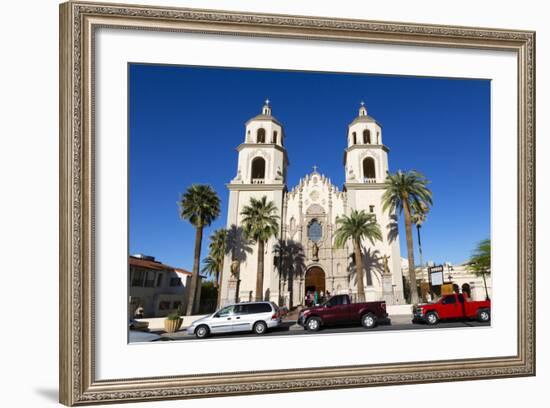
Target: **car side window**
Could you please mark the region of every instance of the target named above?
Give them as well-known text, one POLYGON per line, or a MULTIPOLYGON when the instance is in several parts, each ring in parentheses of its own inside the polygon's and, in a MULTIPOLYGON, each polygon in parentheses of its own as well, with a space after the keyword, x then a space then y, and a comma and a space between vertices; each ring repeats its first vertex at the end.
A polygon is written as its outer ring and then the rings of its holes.
POLYGON ((236 305, 234 312, 237 315, 245 315, 249 313, 248 306, 250 305, 236 305))
POLYGON ((455 304, 456 302, 456 300, 454 296, 448 296, 443 300, 443 304, 455 304))
POLYGON ((330 299, 329 302, 330 305, 333 306, 334 306, 342 303, 340 302, 339 301, 339 297, 334 297, 330 299))

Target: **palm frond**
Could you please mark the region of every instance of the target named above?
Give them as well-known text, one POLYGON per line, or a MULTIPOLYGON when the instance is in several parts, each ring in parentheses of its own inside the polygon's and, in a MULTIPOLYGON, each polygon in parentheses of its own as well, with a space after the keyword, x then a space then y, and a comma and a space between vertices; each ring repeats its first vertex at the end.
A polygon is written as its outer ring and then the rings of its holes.
POLYGON ((220 271, 218 270, 219 265, 218 261, 209 255, 210 256, 208 256, 202 260, 202 263, 201 272, 205 273, 210 276, 213 276, 220 271))
POLYGON ((277 211, 277 207, 273 201, 267 201, 267 197, 264 196, 260 199, 251 198, 249 205, 245 206, 241 211, 243 228, 245 234, 248 238, 257 242, 262 241, 264 242, 273 236, 277 235, 279 228, 277 211))
POLYGON ((337 228, 335 234, 335 246, 338 248, 342 248, 348 239, 357 240, 364 238, 370 241, 374 245, 376 241, 382 241, 382 234, 381 229, 373 214, 367 213, 363 211, 352 210, 351 215, 338 217, 336 221, 337 228))
POLYGON ((220 200, 216 192, 208 185, 193 184, 183 193, 179 202, 179 213, 181 218, 189 221, 194 227, 201 227, 208 226, 220 215, 220 200))
POLYGON ((491 239, 486 239, 479 242, 471 257, 469 261, 468 270, 478 275, 481 274, 491 273, 491 239))
POLYGON ((385 182, 386 188, 382 198, 384 211, 396 212, 401 213, 406 201, 410 208, 423 209, 424 214, 428 212, 429 208, 432 204, 432 193, 427 186, 429 182, 423 174, 415 170, 405 172, 398 170, 395 174, 388 174, 385 182))

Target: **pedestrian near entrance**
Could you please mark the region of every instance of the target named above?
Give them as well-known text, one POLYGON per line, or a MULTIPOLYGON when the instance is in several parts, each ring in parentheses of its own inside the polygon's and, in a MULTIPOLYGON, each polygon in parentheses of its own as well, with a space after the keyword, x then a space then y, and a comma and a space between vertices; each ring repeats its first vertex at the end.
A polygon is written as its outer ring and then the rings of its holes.
POLYGON ((314 295, 314 305, 317 305, 318 304, 319 296, 319 292, 318 294, 317 290, 315 290, 314 295))

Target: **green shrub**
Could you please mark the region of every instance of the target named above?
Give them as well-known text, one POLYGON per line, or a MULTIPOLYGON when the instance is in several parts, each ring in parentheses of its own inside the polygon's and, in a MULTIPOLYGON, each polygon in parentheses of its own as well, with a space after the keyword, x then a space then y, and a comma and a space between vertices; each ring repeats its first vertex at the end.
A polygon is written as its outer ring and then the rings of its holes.
POLYGON ((180 318, 180 314, 176 311, 171 311, 166 317, 167 320, 178 320, 180 318))

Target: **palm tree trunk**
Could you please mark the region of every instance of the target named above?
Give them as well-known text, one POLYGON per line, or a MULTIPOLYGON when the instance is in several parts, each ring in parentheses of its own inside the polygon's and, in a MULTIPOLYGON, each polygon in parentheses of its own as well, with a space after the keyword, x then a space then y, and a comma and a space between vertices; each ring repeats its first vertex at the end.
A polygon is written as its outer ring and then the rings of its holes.
POLYGON ((365 302, 365 296, 363 278, 363 266, 361 250, 361 245, 359 240, 354 240, 354 249, 356 269, 357 289, 358 294, 357 298, 357 302, 365 302))
POLYGON ((486 280, 485 273, 482 273, 483 281, 484 281, 484 285, 486 296, 486 300, 489 300, 489 298, 487 286, 486 280))
POLYGON ((257 276, 256 289, 255 300, 258 301, 263 300, 263 289, 264 267, 264 243, 261 239, 258 242, 258 253, 257 276))
POLYGON ((423 259, 422 248, 420 231, 421 227, 418 223, 417 225, 417 234, 419 249, 419 253, 421 270, 422 272, 423 264, 423 259))
POLYGON ((288 306, 290 310, 293 306, 294 285, 294 275, 295 271, 293 266, 292 265, 289 269, 288 274, 288 284, 289 298, 289 302, 288 306))
POLYGON ((219 287, 219 280, 220 272, 219 270, 215 272, 215 279, 213 283, 214 287, 217 288, 219 287))
POLYGON ((410 303, 414 304, 418 303, 418 298, 414 260, 413 243, 412 234, 411 217, 408 199, 408 196, 404 196, 402 200, 403 204, 405 218, 406 236, 407 247, 408 261, 409 275, 410 281, 410 303))
POLYGON ((192 315, 194 311, 195 296, 197 292, 197 286, 199 274, 199 270, 201 247, 202 243, 203 227, 201 226, 197 226, 196 229, 195 245, 194 252, 194 261, 191 281, 190 288, 188 288, 188 301, 186 311, 186 316, 192 315))
POLYGON ((216 285, 217 291, 216 310, 220 307, 221 303, 221 286, 223 275, 223 265, 222 263, 222 268, 218 271, 217 275, 218 284, 216 285))

